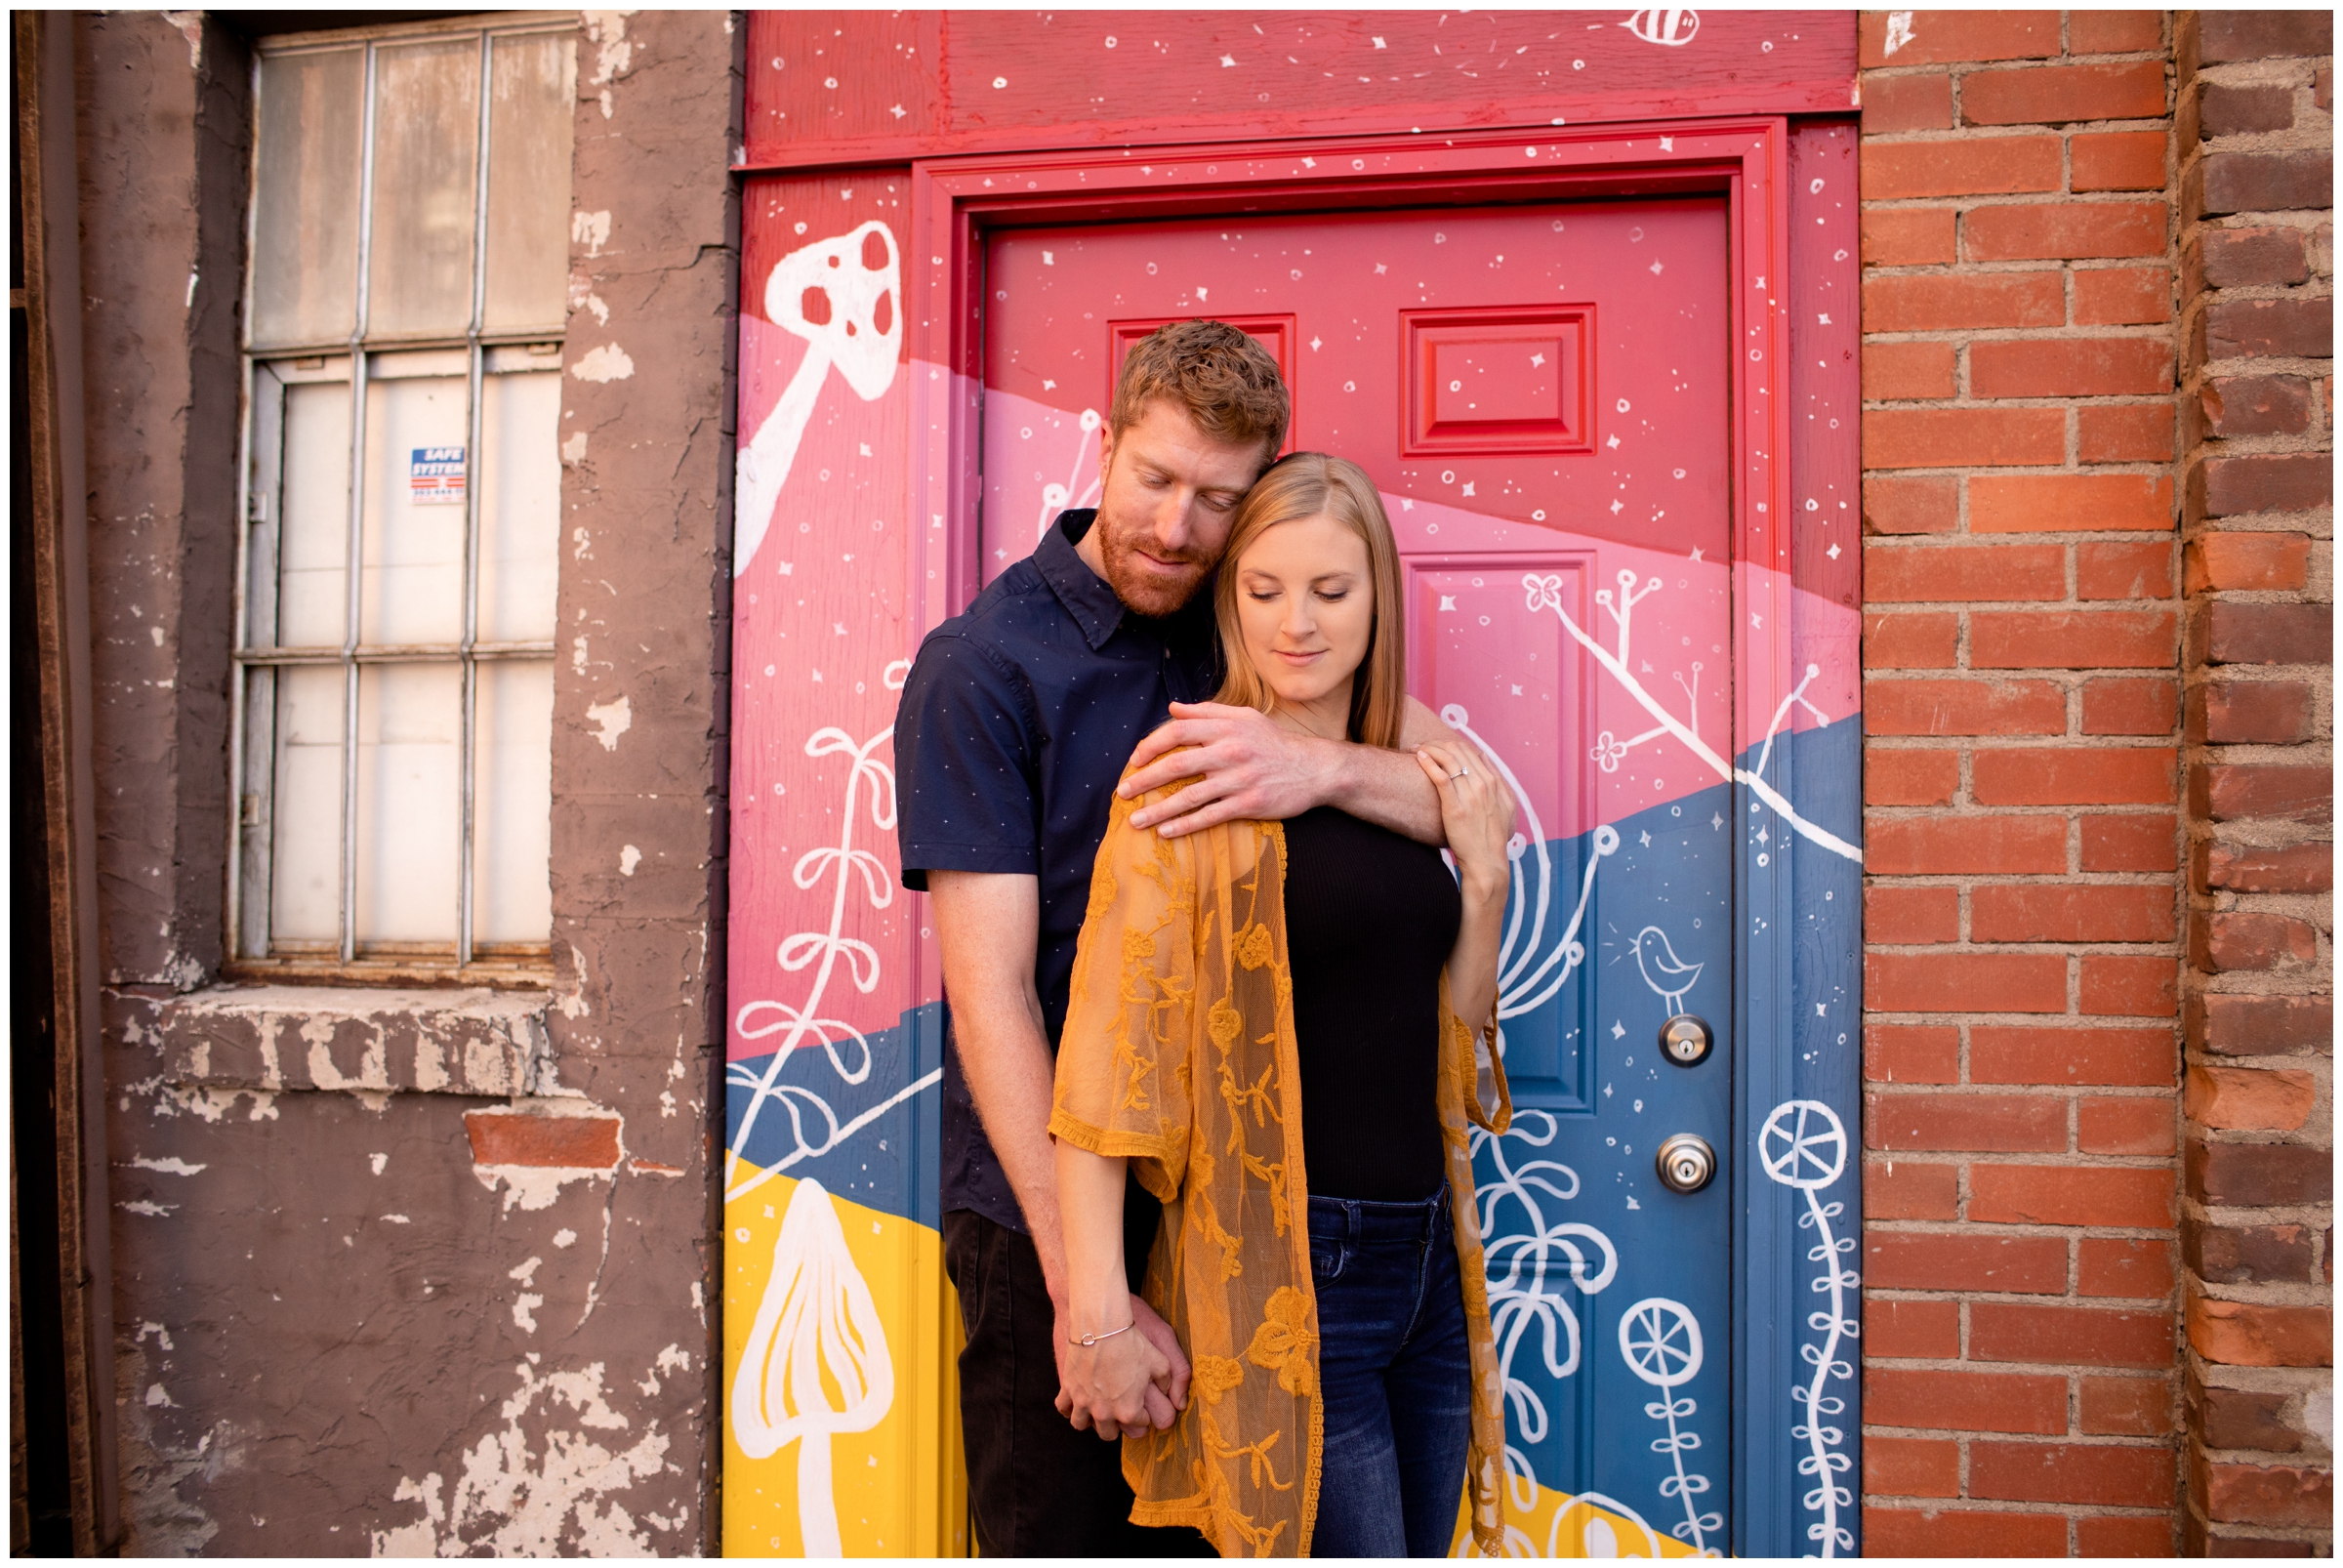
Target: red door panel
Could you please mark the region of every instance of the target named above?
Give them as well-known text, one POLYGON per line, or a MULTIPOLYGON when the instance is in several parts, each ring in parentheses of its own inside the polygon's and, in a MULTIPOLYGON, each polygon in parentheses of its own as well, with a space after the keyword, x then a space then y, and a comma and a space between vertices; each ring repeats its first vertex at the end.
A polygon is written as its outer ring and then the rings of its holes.
POLYGON ((1591 1519, 1624 1543, 1631 1523, 1685 1547, 1721 1547, 1730 1451, 1727 1347, 1731 1338, 1730 1182, 1686 1195, 1662 1186, 1653 1160, 1663 1138, 1687 1132, 1731 1150, 1734 805, 1717 761, 1732 756, 1727 207, 1715 196, 993 230, 984 249, 982 577, 1026 555, 1058 510, 1095 502, 1097 432, 1116 367, 1137 334, 1164 320, 1212 315, 1251 330, 1281 360, 1295 401, 1293 448, 1328 450, 1361 463, 1385 495, 1406 568, 1411 691, 1489 749, 1523 803, 1502 971, 1504 1051, 1521 1113, 1514 1133, 1476 1147, 1492 1298, 1505 1361, 1514 1489, 1532 1549, 1598 1547, 1591 1519), (1665 1062, 1654 1043, 1661 1021, 1689 1011, 1711 1021, 1717 1046, 1696 1068, 1665 1062))

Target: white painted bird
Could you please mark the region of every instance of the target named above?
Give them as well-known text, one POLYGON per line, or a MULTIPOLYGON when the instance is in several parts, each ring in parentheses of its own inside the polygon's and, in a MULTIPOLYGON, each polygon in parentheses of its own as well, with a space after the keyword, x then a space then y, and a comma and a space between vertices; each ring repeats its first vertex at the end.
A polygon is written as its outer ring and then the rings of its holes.
POLYGON ((1683 1011, 1683 999, 1697 982, 1705 966, 1701 963, 1687 964, 1676 955, 1665 931, 1657 926, 1646 926, 1634 938, 1634 950, 1640 971, 1648 986, 1665 1000, 1670 1015, 1683 1011), (1647 938, 1656 941, 1657 955, 1647 951, 1647 938))

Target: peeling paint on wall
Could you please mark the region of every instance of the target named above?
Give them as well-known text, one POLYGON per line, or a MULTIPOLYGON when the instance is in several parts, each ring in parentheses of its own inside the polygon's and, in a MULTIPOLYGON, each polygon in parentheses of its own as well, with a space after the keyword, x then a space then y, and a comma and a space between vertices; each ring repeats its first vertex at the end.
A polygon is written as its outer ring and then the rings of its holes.
POLYGON ((577 1371, 537 1375, 534 1354, 515 1368, 520 1387, 501 1405, 502 1428, 483 1435, 463 1454, 463 1469, 450 1494, 439 1471, 400 1479, 393 1500, 423 1505, 422 1519, 372 1532, 372 1555, 638 1556, 674 1549, 673 1534, 683 1521, 645 1509, 640 1525, 617 1498, 644 1479, 678 1468, 666 1461, 672 1442, 653 1423, 630 1446, 595 1434, 629 1432, 630 1424, 603 1397, 604 1362, 594 1362, 577 1371), (559 1425, 565 1406, 575 1430, 559 1425))
POLYGON ((571 374, 580 380, 600 383, 631 378, 635 372, 634 361, 625 350, 613 343, 589 351, 571 366, 571 374))
POLYGON ((628 39, 628 21, 637 13, 631 11, 588 11, 583 14, 589 38, 596 47, 596 70, 590 84, 598 90, 597 101, 601 115, 607 121, 614 112, 613 95, 609 85, 631 66, 635 44, 628 39))
POLYGON ((633 718, 630 698, 623 696, 613 703, 593 705, 587 711, 588 722, 597 726, 599 732, 596 737, 605 751, 615 752, 619 736, 632 727, 633 718))

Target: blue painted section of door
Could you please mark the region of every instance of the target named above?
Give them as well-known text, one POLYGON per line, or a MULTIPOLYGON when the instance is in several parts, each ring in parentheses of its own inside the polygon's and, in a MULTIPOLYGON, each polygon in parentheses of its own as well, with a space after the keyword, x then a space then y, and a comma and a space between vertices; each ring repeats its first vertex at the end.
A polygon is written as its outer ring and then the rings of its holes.
POLYGON ((943 1004, 935 1001, 903 1012, 894 1026, 832 1043, 802 1046, 777 1064, 773 1053, 735 1059, 728 1068, 726 1146, 754 1166, 798 1179, 812 1176, 836 1196, 939 1229, 940 1094, 928 1092, 940 1078, 943 1004))
MULTIPOLYGON (((1504 1024, 1516 1125, 1503 1137, 1477 1135, 1475 1152, 1494 1317, 1507 1383, 1509 1462, 1548 1491, 1598 1495, 1691 1546, 1737 1547, 1727 1521, 1731 1478, 1720 1459, 1735 1436, 1774 1455, 1774 1473, 1797 1480, 1750 1502, 1801 1554, 1820 1551, 1819 1530, 1851 1531, 1857 1154, 1837 1103, 1860 1052, 1854 919, 1862 891, 1859 865, 1786 829, 1746 788, 1720 785, 1568 839, 1524 855, 1514 896, 1528 927, 1543 882, 1584 895, 1583 915, 1554 923, 1523 970, 1578 942, 1585 954, 1552 997, 1504 1024), (1736 1298, 1741 1311, 1762 1310, 1792 1420, 1754 1424, 1733 1408, 1736 1298), (1791 1038, 1768 1062, 1743 1062, 1752 1034, 1779 1035, 1779 1024, 1735 997, 1735 969, 1754 948, 1762 961, 1790 956, 1791 1038), (1715 1146, 1724 1172, 1698 1194, 1668 1191, 1653 1166, 1661 1137, 1692 1131, 1715 1146), (1681 1011, 1706 1018, 1718 1037, 1711 1057, 1693 1068, 1670 1064, 1656 1047, 1659 1024, 1681 1011), (1788 1247, 1736 1263, 1736 1202, 1764 1210, 1788 1247), (1736 882, 1782 903, 1753 941, 1736 942, 1736 882), (1735 1100, 1747 1100, 1745 1136, 1735 1136, 1735 1100)), ((1767 772, 1814 825, 1850 842, 1858 836, 1859 725, 1846 722, 1776 740, 1767 772)))
MULTIPOLYGON (((1509 1463, 1547 1491, 1599 1495, 1694 1547, 1721 1547, 1728 1489, 1732 1210, 1729 1178, 1688 1195, 1663 1186, 1654 1164, 1660 1142, 1673 1133, 1696 1133, 1726 1158, 1732 1146, 1733 870, 1736 843, 1730 788, 1720 784, 1544 846, 1566 918, 1583 891, 1583 917, 1552 928, 1523 970, 1575 943, 1584 954, 1550 1001, 1503 1024, 1515 1126, 1503 1136, 1479 1135, 1475 1153, 1495 1327, 1507 1384, 1509 1463), (1687 1011, 1711 1021, 1717 1042, 1707 1059, 1692 1067, 1670 1063, 1657 1047, 1661 1023, 1687 1011)), ((1529 852, 1513 897, 1534 912, 1544 880, 1529 852)))

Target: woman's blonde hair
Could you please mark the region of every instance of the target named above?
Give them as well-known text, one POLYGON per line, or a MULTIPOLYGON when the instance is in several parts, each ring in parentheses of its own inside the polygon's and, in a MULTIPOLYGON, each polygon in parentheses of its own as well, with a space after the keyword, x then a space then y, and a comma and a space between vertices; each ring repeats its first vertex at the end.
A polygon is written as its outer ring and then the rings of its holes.
POLYGON ((1336 518, 1365 542, 1369 560, 1374 611, 1368 650, 1353 680, 1347 737, 1354 742, 1398 749, 1406 697, 1405 613, 1396 542, 1373 480, 1354 463, 1322 453, 1302 452, 1285 457, 1263 474, 1244 501, 1231 529, 1213 593, 1218 631, 1228 669, 1216 701, 1268 713, 1275 696, 1246 652, 1238 611, 1239 564, 1246 550, 1271 527, 1323 515, 1336 518))

